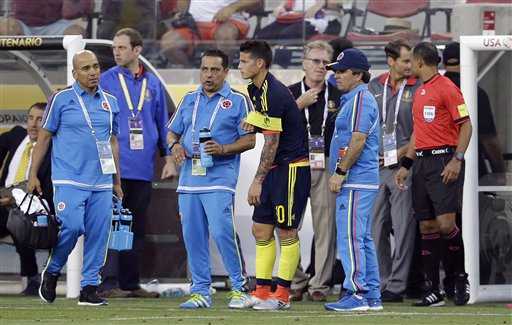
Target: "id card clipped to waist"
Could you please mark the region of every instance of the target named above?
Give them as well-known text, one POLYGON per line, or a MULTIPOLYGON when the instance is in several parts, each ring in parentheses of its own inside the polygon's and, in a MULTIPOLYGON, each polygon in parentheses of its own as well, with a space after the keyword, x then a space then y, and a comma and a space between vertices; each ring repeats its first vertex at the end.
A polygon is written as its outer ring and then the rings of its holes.
POLYGON ((99 159, 103 175, 104 174, 114 174, 116 173, 116 169, 112 150, 111 145, 109 141, 96 141, 99 159))
POLYGON ((129 117, 128 119, 129 129, 129 138, 130 150, 143 150, 144 148, 143 130, 143 126, 142 119, 137 116, 133 117, 129 117))
POLYGON ((309 142, 309 152, 310 168, 314 170, 321 170, 325 169, 325 151, 324 136, 310 136, 308 140, 309 142))
POLYGON ((397 148, 396 133, 394 132, 391 133, 387 133, 383 132, 383 144, 384 166, 386 167, 391 166, 397 164, 398 162, 397 148))
POLYGON ((198 143, 193 143, 192 145, 193 149, 192 160, 192 168, 191 172, 192 176, 206 176, 206 168, 201 165, 200 148, 200 144, 198 143))

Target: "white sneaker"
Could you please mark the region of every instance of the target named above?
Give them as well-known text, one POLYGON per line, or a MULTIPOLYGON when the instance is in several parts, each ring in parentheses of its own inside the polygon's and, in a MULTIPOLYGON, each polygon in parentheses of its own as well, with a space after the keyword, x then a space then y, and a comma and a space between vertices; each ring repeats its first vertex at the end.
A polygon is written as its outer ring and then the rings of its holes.
POLYGON ((234 290, 229 293, 230 300, 228 304, 228 307, 234 309, 243 309, 252 307, 254 304, 251 298, 251 296, 243 292, 235 290, 234 290))
POLYGON ((284 302, 276 298, 270 298, 262 301, 258 304, 254 305, 252 308, 255 310, 286 310, 290 308, 291 307, 289 302, 284 302))

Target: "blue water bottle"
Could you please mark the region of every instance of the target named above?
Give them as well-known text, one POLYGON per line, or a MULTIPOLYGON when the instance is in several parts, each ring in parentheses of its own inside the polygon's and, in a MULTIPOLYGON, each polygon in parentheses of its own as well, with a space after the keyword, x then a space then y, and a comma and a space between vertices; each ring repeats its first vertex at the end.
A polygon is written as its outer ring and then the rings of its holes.
POLYGON ((201 129, 199 134, 200 150, 200 155, 201 165, 205 168, 212 167, 213 165, 213 158, 211 154, 207 154, 205 151, 204 147, 206 142, 212 139, 211 138, 210 130, 206 128, 202 128, 204 129, 201 129))
POLYGON ((114 208, 113 211, 112 219, 111 232, 109 240, 109 249, 112 249, 117 250, 118 241, 119 227, 120 216, 119 215, 119 210, 116 208, 114 208))
POLYGON ((129 209, 122 208, 120 212, 120 219, 119 230, 121 234, 121 241, 120 250, 128 250, 132 249, 133 243, 133 232, 131 231, 133 216, 129 209))

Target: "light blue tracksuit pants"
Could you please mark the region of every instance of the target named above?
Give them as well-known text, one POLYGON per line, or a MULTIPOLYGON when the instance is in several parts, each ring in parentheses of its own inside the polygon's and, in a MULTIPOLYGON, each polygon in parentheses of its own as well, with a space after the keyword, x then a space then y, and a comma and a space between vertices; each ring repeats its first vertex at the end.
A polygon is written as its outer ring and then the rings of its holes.
POLYGON ((372 219, 373 207, 378 191, 372 191, 342 188, 341 192, 336 196, 336 214, 337 236, 337 244, 338 250, 346 276, 344 281, 343 286, 349 293, 356 293, 361 294, 368 298, 380 298, 380 282, 377 257, 372 237, 372 219))
POLYGON ((209 295, 209 290, 211 283, 211 270, 209 248, 209 233, 212 235, 232 284, 232 289, 241 291, 245 283, 242 268, 242 262, 237 245, 235 230, 233 221, 234 197, 232 193, 219 191, 208 193, 179 193, 179 204, 184 240, 188 259, 188 263, 192 276, 192 283, 191 292, 203 295, 209 295))
POLYGON ((73 249, 80 235, 84 234, 84 251, 81 287, 91 285, 96 286, 100 284, 100 277, 99 272, 105 261, 112 216, 112 190, 98 191, 85 190, 72 186, 54 186, 54 200, 56 215, 61 224, 57 246, 51 252, 45 271, 51 274, 58 274, 67 261, 69 255, 73 249))

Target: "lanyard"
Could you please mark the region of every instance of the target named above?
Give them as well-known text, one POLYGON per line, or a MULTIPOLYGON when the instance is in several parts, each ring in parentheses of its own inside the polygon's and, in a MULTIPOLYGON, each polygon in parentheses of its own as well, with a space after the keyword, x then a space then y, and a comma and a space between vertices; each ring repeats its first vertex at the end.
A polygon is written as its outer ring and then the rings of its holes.
MULTIPOLYGON (((383 124, 383 128, 386 129, 387 104, 387 87, 389 79, 389 74, 385 81, 384 85, 383 96, 383 103, 382 108, 383 106, 382 118, 383 124)), ((400 87, 398 95, 396 101, 394 119, 394 124, 392 125, 396 126, 398 117, 401 99, 405 86, 407 82, 407 79, 405 79, 400 87)))
MULTIPOLYGON (((197 115, 197 112, 200 100, 201 92, 197 93, 195 102, 194 107, 192 114, 192 140, 194 140, 195 131, 195 127, 197 115)), ((210 119, 209 126, 209 130, 211 131, 212 126, 216 116, 219 110, 221 102, 224 98, 221 96, 216 105, 212 115, 210 119)))
MULTIPOLYGON (((96 133, 92 125, 92 122, 90 118, 89 114, 81 97, 76 91, 75 87, 73 87, 73 89, 78 99, 82 111, 87 124, 91 130, 91 134, 93 135, 97 142, 99 141, 97 137, 96 138, 96 133)), ((109 112, 109 119, 110 123, 109 138, 112 133, 112 125, 113 121, 112 116, 112 110, 110 107, 109 112)), ((99 90, 103 98, 107 105, 109 105, 109 104, 103 92, 104 91, 99 90)))
MULTIPOLYGON (((325 85, 324 100, 323 121, 322 120, 321 136, 325 136, 324 135, 325 126, 328 114, 328 95, 329 97, 328 90, 328 84, 326 81, 325 85)), ((307 122, 307 127, 309 135, 311 136, 310 130, 309 113, 309 107, 306 107, 304 110, 307 122)), ((305 88, 305 84, 303 80, 301 83, 301 94, 303 94, 306 92, 305 88)))
MULTIPOLYGON (((121 73, 118 73, 119 80, 129 109, 131 111, 132 117, 135 117, 134 111, 134 107, 126 84, 124 77, 121 73)), ((147 80, 148 79, 144 78, 142 83, 141 92, 139 97, 139 101, 137 107, 137 112, 141 112, 143 107, 146 91, 147 84, 147 80)))

